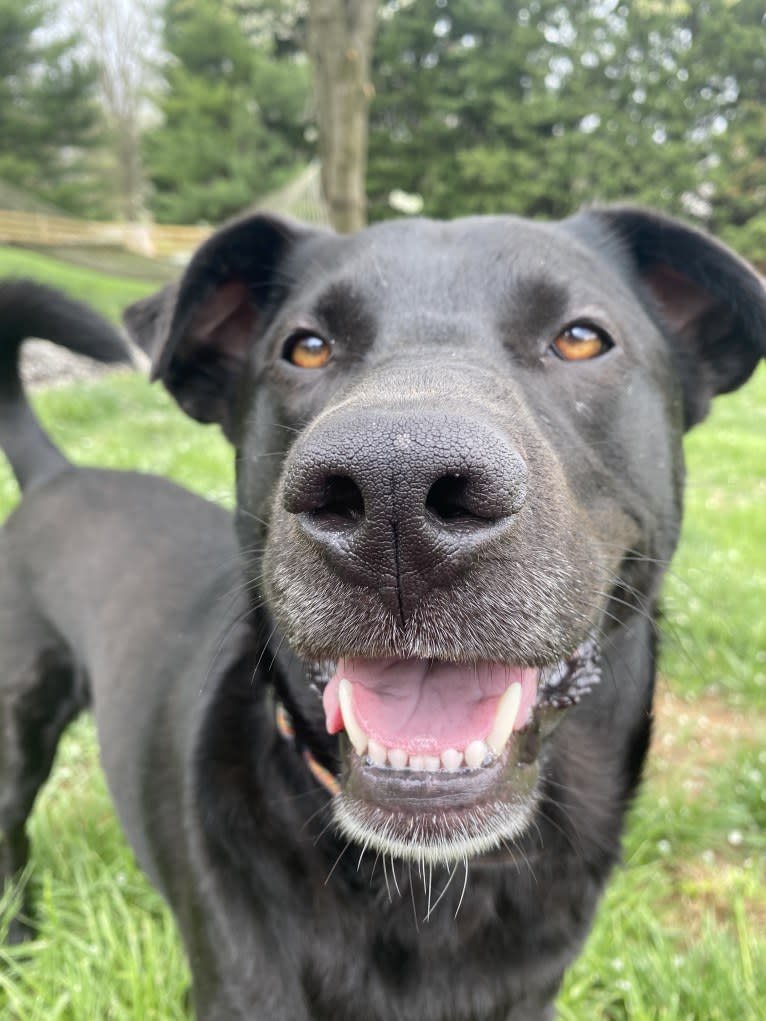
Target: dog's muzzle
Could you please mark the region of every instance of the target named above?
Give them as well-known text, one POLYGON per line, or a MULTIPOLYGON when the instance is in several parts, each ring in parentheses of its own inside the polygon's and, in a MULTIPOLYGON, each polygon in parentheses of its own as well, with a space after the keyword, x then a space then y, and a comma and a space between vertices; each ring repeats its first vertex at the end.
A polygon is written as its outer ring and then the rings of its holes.
POLYGON ((397 403, 368 408, 358 399, 321 414, 297 439, 286 461, 276 508, 287 554, 272 535, 269 565, 288 639, 300 654, 308 631, 333 664, 323 677, 322 698, 327 733, 339 736, 341 768, 333 804, 336 822, 346 837, 377 852, 423 863, 451 864, 514 840, 530 826, 539 796, 540 748, 555 712, 578 700, 598 675, 594 643, 587 641, 564 659, 550 662, 582 637, 582 613, 577 607, 578 634, 574 639, 546 633, 543 612, 561 617, 562 604, 575 605, 571 584, 557 600, 555 586, 575 572, 537 563, 537 576, 524 562, 533 520, 543 529, 547 518, 528 506, 529 468, 505 430, 481 408, 425 407, 414 392, 397 403), (486 632, 490 625, 501 638, 504 650, 493 654, 486 632), (523 644, 532 651, 529 662, 511 662, 523 644), (315 589, 298 554, 299 549, 312 567, 315 589))

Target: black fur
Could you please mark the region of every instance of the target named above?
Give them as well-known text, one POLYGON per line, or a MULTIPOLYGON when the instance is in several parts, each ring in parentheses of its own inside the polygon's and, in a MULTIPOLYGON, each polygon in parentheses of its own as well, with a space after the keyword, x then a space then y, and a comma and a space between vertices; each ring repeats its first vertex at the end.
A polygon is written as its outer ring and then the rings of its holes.
MULTIPOLYGON (((589 211, 555 226, 504 218, 386 223, 347 239, 258 216, 221 230, 192 261, 179 287, 128 311, 127 321, 178 403, 201 421, 218 421, 235 444, 237 463, 236 543, 227 514, 157 479, 70 469, 28 493, 0 536, 0 622, 4 721, 2 827, 23 845, 24 821, 64 721, 90 696, 94 704, 104 763, 123 826, 143 866, 173 906, 189 955, 199 1020, 540 1021, 551 1016, 562 973, 581 947, 608 874, 619 858, 623 816, 638 782, 649 739, 656 650, 655 619, 660 580, 679 533, 683 483, 682 432, 704 415, 710 397, 743 382, 764 354, 766 298, 756 275, 725 248, 676 222, 632 208, 589 211), (520 811, 521 832, 466 864, 420 867, 356 845, 333 825, 330 796, 306 762, 329 767, 363 816, 400 794, 329 736, 304 661, 318 677, 325 659, 389 656, 532 664, 551 670, 593 633, 600 640, 602 681, 569 710, 540 712, 515 736, 498 787, 499 817, 520 811), (581 363, 560 362, 549 345, 578 320, 612 336, 609 351, 581 363), (322 370, 300 370, 285 360, 295 337, 310 333, 333 341, 332 358, 322 370), (274 726, 277 698, 292 714, 297 736, 287 741, 274 726)), ((407 787, 418 812, 440 814, 424 776, 407 787)), ((6 865, 6 876, 25 862, 23 846, 6 865)))
POLYGON ((73 301, 51 288, 25 280, 0 281, 0 446, 5 451, 22 489, 42 483, 68 464, 40 428, 28 405, 19 381, 18 358, 21 342, 28 337, 46 338, 75 352, 106 363, 131 363, 132 357, 129 345, 111 326, 84 305, 73 301))

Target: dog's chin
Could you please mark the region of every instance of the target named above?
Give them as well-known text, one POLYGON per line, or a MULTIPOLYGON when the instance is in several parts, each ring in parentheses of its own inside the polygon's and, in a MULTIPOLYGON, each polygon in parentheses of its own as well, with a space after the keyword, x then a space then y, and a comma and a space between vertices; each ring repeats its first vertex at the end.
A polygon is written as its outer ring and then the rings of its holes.
POLYGON ((590 637, 563 661, 544 668, 485 663, 471 665, 429 661, 342 659, 325 669, 322 686, 327 729, 339 735, 341 769, 333 802, 334 819, 343 837, 383 855, 423 864, 448 866, 504 847, 509 848, 532 824, 540 794, 540 775, 545 741, 568 708, 578 702, 599 679, 597 644, 590 637))
POLYGON ((391 857, 423 864, 450 865, 508 845, 525 831, 532 821, 538 796, 539 765, 536 758, 530 762, 516 761, 516 745, 521 742, 512 741, 500 756, 475 769, 465 767, 457 771, 405 769, 375 766, 366 758, 359 757, 349 744, 345 749, 341 788, 333 803, 334 818, 342 834, 357 845, 391 857))

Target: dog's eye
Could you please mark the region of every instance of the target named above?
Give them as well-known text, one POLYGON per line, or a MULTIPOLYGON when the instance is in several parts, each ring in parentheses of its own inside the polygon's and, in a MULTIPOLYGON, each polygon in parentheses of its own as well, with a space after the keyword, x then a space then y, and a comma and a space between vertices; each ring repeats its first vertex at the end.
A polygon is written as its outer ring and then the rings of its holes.
POLYGON ((581 361, 595 358, 607 352, 613 345, 611 339, 603 332, 595 327, 585 324, 575 324, 568 327, 557 336, 551 345, 554 353, 560 358, 567 361, 581 361))
POLYGON ((330 359, 332 352, 332 346, 330 342, 318 336, 311 334, 296 334, 288 340, 283 351, 283 357, 294 365, 304 369, 316 369, 324 367, 330 359))

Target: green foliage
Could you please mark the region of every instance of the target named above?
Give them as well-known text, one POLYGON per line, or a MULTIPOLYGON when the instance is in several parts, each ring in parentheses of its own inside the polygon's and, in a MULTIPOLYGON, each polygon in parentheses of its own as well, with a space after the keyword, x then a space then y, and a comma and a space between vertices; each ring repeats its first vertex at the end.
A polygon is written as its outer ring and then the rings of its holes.
POLYGON ((249 205, 293 176, 309 155, 303 134, 309 91, 309 69, 304 59, 293 53, 278 57, 271 36, 250 37, 230 9, 214 0, 169 0, 166 9, 165 44, 170 55, 166 73, 166 91, 160 99, 162 123, 145 138, 146 163, 153 188, 152 208, 158 220, 165 222, 218 222, 249 205))
POLYGON ((76 56, 77 36, 44 41, 51 11, 46 0, 21 3, 16 0, 0 0, 0 177, 68 211, 81 215, 102 214, 103 210, 89 162, 89 151, 99 142, 103 125, 95 96, 95 71, 76 56))
MULTIPOLYGON (((727 131, 711 149, 714 157, 708 173, 714 189, 709 225, 762 265, 766 265, 766 8, 761 0, 738 0, 731 2, 706 0, 696 20, 698 61, 701 65, 714 68, 713 82, 719 94, 719 115, 726 121, 727 131)), ((699 73, 697 86, 702 90, 710 87, 699 73)))
POLYGON ((563 4, 556 0, 440 0, 420 4, 387 3, 377 41, 374 75, 377 92, 372 114, 368 183, 373 217, 391 215, 387 197, 393 188, 421 194, 426 214, 441 216, 504 210, 539 216, 562 216, 590 200, 634 199, 689 216, 718 230, 731 229, 753 259, 766 259, 766 250, 758 249, 766 192, 766 37, 761 0, 707 0, 699 4, 645 2, 621 5, 585 0, 563 4))

